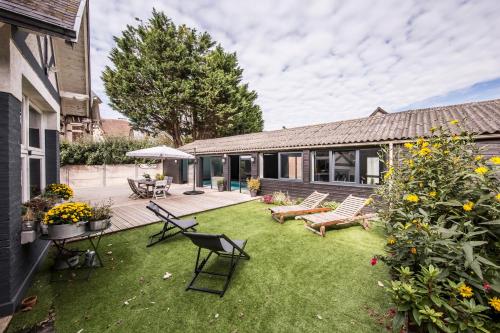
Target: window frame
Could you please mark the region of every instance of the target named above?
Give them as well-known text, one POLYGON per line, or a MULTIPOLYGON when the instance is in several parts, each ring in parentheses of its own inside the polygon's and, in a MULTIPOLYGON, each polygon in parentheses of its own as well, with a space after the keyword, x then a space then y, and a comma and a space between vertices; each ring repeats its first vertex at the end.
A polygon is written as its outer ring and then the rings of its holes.
MULTIPOLYGON (((346 186, 357 187, 362 187, 375 188, 381 184, 365 184, 361 183, 361 164, 360 151, 364 149, 377 148, 379 151, 383 148, 379 145, 377 146, 368 146, 359 148, 357 147, 348 147, 337 149, 328 149, 329 153, 329 177, 330 181, 316 181, 314 176, 315 172, 316 150, 311 150, 310 157, 311 155, 310 172, 310 182, 312 183, 330 185, 346 186), (335 181, 334 178, 335 166, 335 162, 334 153, 341 151, 355 151, 355 181, 351 182, 335 181)), ((317 149, 324 151, 327 149, 317 149)), ((382 178, 382 174, 380 177, 382 178)))
POLYGON ((278 180, 282 181, 303 182, 304 178, 304 165, 303 152, 301 151, 287 151, 285 152, 278 152, 278 180), (282 177, 281 172, 282 169, 281 160, 282 155, 287 155, 289 154, 298 154, 300 155, 301 161, 302 166, 301 167, 300 178, 288 178, 282 177))

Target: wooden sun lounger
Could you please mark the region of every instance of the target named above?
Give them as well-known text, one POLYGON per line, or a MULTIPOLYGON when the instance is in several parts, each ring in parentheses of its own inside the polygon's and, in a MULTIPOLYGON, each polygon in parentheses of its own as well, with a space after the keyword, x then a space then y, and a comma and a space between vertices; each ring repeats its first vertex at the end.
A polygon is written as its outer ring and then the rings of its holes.
POLYGON ((326 227, 335 225, 336 226, 347 226, 362 223, 374 216, 374 214, 360 215, 359 214, 366 204, 367 199, 353 196, 354 195, 350 195, 333 211, 307 215, 297 216, 296 219, 303 219, 305 222, 305 228, 318 234, 324 237, 326 232, 326 227))
POLYGON ((330 211, 332 208, 322 207, 318 207, 320 203, 328 197, 328 193, 325 194, 315 191, 305 199, 302 203, 298 205, 286 206, 279 206, 270 208, 272 218, 279 222, 279 223, 283 224, 286 217, 291 217, 300 215, 311 214, 330 211))

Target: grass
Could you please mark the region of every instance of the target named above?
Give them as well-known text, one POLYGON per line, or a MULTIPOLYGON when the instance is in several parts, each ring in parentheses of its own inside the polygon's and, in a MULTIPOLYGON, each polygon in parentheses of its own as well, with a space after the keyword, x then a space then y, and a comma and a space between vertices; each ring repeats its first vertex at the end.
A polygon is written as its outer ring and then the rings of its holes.
MULTIPOLYGON (((223 233, 235 239, 248 239, 247 250, 252 260, 240 262, 225 297, 192 291, 186 292, 185 287, 192 274, 197 249, 190 241, 180 235, 150 248, 145 247, 148 235, 161 227, 157 224, 103 237, 100 249, 106 266, 96 270, 89 281, 69 281, 50 283, 49 259, 37 275, 28 295, 38 295, 39 302, 31 312, 15 314, 8 332, 15 332, 30 327, 45 319, 52 308, 55 315, 55 328, 57 332, 122 332, 369 332, 385 331, 373 317, 373 313, 383 314, 387 309, 388 300, 376 281, 387 279, 387 269, 382 265, 371 266, 369 262, 373 254, 382 252, 384 242, 380 228, 366 231, 359 227, 330 231, 324 239, 304 229, 301 222, 289 219, 283 226, 272 220, 267 210, 268 206, 258 202, 251 202, 203 213, 197 215, 200 232, 223 233), (174 274, 168 281, 162 278, 166 271, 174 274)), ((202 281, 211 285, 219 281, 202 281)))

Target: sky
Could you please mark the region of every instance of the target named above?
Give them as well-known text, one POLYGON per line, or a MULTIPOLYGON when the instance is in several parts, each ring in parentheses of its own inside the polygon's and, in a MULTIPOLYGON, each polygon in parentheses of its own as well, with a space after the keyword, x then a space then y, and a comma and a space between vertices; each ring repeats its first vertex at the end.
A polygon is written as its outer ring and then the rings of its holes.
POLYGON ((136 18, 147 20, 154 8, 163 11, 177 24, 185 24, 200 31, 207 31, 226 51, 237 52, 239 64, 244 70, 243 78, 258 95, 257 102, 262 109, 266 130, 343 120, 368 116, 378 105, 389 112, 425 107, 500 98, 500 30, 497 25, 500 14, 500 0, 442 0, 324 1, 214 0, 210 1, 136 0, 90 0, 92 88, 102 98, 101 113, 104 118, 124 117, 110 108, 100 76, 106 65, 111 65, 107 56, 114 45, 113 36, 119 36, 127 24, 137 24, 136 18))

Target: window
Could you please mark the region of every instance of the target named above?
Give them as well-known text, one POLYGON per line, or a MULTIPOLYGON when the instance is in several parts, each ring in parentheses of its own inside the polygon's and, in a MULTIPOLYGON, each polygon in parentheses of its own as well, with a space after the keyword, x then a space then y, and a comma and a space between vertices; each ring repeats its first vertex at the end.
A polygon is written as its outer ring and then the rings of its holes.
POLYGON ((380 183, 380 176, 383 165, 379 157, 379 149, 361 149, 360 152, 360 180, 361 184, 367 184, 374 185, 380 183))
POLYGON ((43 160, 36 158, 30 158, 29 161, 29 180, 30 186, 29 184, 30 198, 32 198, 40 194, 41 192, 42 186, 41 175, 42 177, 41 170, 41 161, 43 160))
POLYGON ((40 148, 40 144, 41 138, 40 140, 41 132, 41 114, 31 107, 29 109, 29 146, 32 147, 36 148, 40 148))
POLYGON ((356 151, 335 151, 334 154, 334 180, 342 182, 355 182, 356 164, 356 151))
POLYGON ((278 154, 276 153, 269 154, 265 153, 264 155, 263 153, 263 167, 262 165, 263 172, 262 174, 264 178, 278 179, 278 154))
POLYGON ((302 153, 280 153, 280 178, 291 179, 302 179, 302 153))
POLYGON ((314 173, 313 177, 314 181, 329 182, 330 180, 330 151, 318 151, 314 153, 314 173))
POLYGON ((312 169, 311 173, 313 181, 318 182, 338 182, 373 185, 380 184, 384 165, 379 156, 380 148, 366 148, 368 149, 347 150, 321 151, 311 152, 312 159, 311 163, 312 169))

